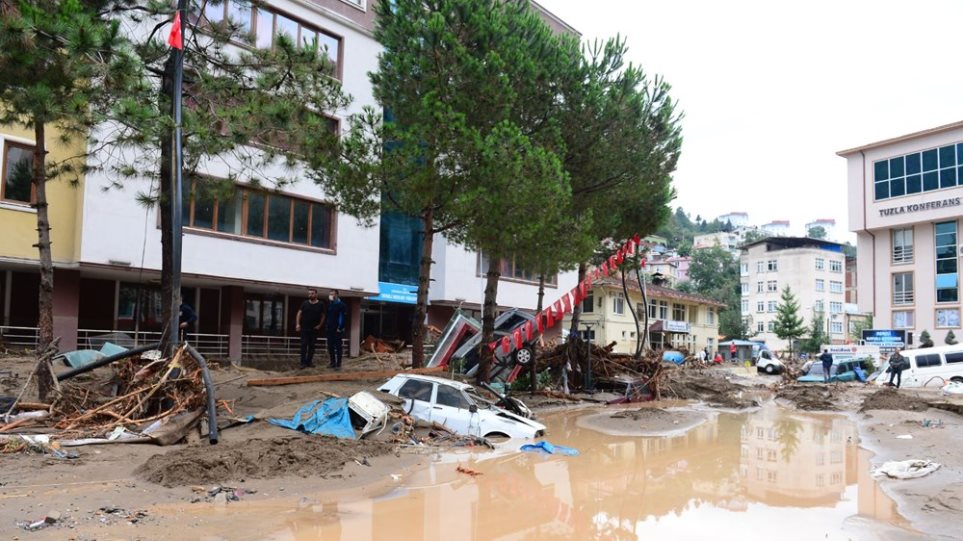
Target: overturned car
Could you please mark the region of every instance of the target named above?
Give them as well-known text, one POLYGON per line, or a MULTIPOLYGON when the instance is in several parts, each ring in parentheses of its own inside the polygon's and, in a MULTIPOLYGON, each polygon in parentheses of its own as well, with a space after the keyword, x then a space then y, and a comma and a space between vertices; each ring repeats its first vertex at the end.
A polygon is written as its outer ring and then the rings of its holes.
POLYGON ((416 419, 431 423, 438 423, 459 434, 489 438, 507 437, 512 438, 536 438, 544 436, 546 427, 539 423, 501 408, 477 394, 471 385, 438 377, 418 375, 398 374, 379 387, 380 391, 396 396, 404 400, 404 410, 416 419))

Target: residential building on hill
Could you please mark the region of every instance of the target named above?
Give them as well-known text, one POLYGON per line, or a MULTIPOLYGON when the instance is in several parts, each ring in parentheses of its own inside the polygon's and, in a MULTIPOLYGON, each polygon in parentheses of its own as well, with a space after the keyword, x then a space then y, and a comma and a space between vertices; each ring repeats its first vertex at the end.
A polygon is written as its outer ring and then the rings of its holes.
POLYGON ((790 236, 790 221, 786 220, 775 220, 761 226, 760 229, 768 236, 790 236))
POLYGON ((907 331, 908 341, 917 342, 920 333, 927 329, 935 343, 941 344, 950 330, 959 337, 961 330, 961 301, 960 294, 961 218, 963 207, 963 120, 949 124, 841 151, 837 154, 847 160, 849 216, 850 229, 857 234, 857 250, 856 291, 860 311, 874 314, 874 327, 881 329, 901 329, 907 331))
POLYGON ((825 238, 828 240, 836 240, 836 223, 835 219, 829 218, 822 219, 817 219, 804 225, 808 237, 809 230, 816 227, 820 227, 824 230, 826 234, 825 238))
POLYGON ((805 325, 809 326, 815 314, 822 314, 831 343, 846 343, 847 337, 844 310, 845 256, 839 243, 799 237, 772 237, 744 245, 740 259, 741 289, 741 309, 743 317, 749 321, 752 329, 758 333, 755 338, 764 340, 769 347, 776 350, 788 350, 789 344, 775 335, 774 330, 777 311, 783 289, 788 285, 800 305, 799 315, 803 317, 805 325))
POLYGON ((731 212, 726 214, 721 215, 716 219, 723 224, 729 223, 735 228, 749 225, 749 217, 747 212, 731 212))

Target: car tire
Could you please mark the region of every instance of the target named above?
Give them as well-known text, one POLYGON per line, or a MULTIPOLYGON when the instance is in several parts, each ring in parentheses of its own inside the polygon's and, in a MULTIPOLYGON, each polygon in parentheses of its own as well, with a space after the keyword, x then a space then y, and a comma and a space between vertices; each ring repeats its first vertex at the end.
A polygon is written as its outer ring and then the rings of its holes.
POLYGON ((770 364, 765 366, 765 370, 766 374, 772 375, 775 373, 775 369, 774 365, 770 364))
POLYGON ((959 383, 963 383, 963 377, 957 376, 953 377, 951 377, 950 380, 952 382, 959 383))
POLYGON ((514 353, 514 359, 516 363, 522 365, 526 365, 534 360, 535 354, 533 348, 529 347, 525 347, 518 350, 514 353))

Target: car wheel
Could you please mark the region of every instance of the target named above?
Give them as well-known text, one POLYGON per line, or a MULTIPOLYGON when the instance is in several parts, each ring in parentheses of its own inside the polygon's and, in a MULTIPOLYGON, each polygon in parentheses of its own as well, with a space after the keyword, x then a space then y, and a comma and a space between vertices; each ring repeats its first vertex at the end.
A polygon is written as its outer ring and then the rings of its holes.
POLYGON ((775 374, 775 370, 774 365, 770 364, 765 366, 765 372, 770 375, 775 374))
POLYGON ((959 383, 963 383, 963 377, 957 376, 950 378, 951 383, 952 382, 959 383))
POLYGON ((510 436, 504 433, 498 432, 493 432, 485 435, 484 437, 494 443, 501 443, 510 439, 510 436))
POLYGON ((530 347, 526 347, 516 351, 514 355, 515 355, 515 363, 522 365, 526 365, 534 360, 534 350, 530 347))

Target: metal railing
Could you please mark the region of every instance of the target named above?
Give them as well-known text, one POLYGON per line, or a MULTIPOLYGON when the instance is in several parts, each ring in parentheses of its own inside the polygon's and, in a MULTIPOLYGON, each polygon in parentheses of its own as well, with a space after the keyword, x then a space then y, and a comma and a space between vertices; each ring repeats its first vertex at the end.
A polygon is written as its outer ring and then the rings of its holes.
MULTIPOLYGON (((124 347, 136 347, 147 344, 155 343, 160 341, 162 332, 156 331, 118 331, 87 329, 78 329, 78 349, 99 349, 104 340, 97 338, 116 333, 125 335, 130 339, 119 339, 111 340, 109 336, 106 340, 124 347)), ((216 358, 221 357, 227 357, 229 353, 229 335, 223 334, 189 333, 184 338, 203 355, 216 358)))
POLYGON ((0 341, 6 348, 23 349, 35 349, 38 341, 38 332, 36 327, 0 326, 0 341))
MULTIPOLYGON (((243 335, 241 347, 242 357, 254 356, 267 357, 286 357, 296 359, 300 354, 300 336, 249 335, 243 335)), ((316 354, 326 355, 327 347, 327 339, 320 335, 316 342, 316 354)), ((342 346, 345 352, 349 352, 349 340, 343 337, 342 346)))

